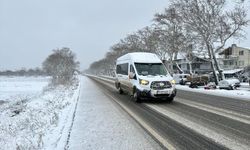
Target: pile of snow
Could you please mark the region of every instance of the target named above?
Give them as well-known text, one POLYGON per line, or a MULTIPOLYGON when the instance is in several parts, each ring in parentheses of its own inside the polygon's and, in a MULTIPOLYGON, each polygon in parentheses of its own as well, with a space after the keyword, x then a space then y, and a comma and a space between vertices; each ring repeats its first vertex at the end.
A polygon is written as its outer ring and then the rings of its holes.
POLYGON ((203 93, 206 94, 218 96, 233 98, 245 100, 249 100, 250 102, 250 87, 245 84, 244 83, 241 87, 235 90, 230 90, 218 89, 214 89, 208 90, 203 88, 205 87, 201 86, 198 88, 189 88, 186 84, 185 86, 181 85, 176 85, 176 88, 182 90, 193 92, 203 93))
POLYGON ((64 130, 69 130, 72 119, 74 109, 79 93, 79 84, 67 88, 65 87, 50 88, 46 86, 49 82, 48 78, 44 78, 40 77, 35 79, 28 77, 18 78, 0 80, 0 95, 4 94, 5 95, 0 97, 3 103, 0 103, 0 145, 1 145, 0 149, 56 149, 62 140, 64 143, 67 139, 67 134, 69 132, 64 130))

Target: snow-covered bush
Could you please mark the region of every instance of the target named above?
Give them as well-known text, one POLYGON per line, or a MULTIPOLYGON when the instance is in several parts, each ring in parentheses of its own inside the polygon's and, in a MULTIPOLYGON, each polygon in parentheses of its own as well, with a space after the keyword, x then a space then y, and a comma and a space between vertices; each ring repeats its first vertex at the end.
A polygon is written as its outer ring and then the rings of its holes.
POLYGON ((53 53, 47 57, 47 58, 43 63, 43 68, 48 74, 52 76, 52 81, 53 85, 58 85, 60 84, 67 85, 71 83, 73 79, 74 75, 74 73, 78 70, 79 66, 79 63, 80 62, 76 61, 76 57, 74 53, 68 48, 63 48, 61 49, 53 50, 53 53))
POLYGON ((71 121, 72 113, 71 113, 75 105, 76 101, 76 95, 80 93, 78 93, 79 86, 76 81, 75 84, 69 87, 61 86, 54 87, 53 89, 41 91, 41 93, 35 96, 31 97, 18 97, 10 101, 6 101, 0 105, 0 111, 1 109, 0 118, 0 146, 1 144, 0 150, 11 149, 25 150, 30 149, 54 149, 57 145, 60 140, 62 135, 61 135, 65 128, 65 123, 71 121))
POLYGON ((250 82, 250 66, 248 66, 244 68, 241 75, 240 76, 241 81, 246 82, 250 82))

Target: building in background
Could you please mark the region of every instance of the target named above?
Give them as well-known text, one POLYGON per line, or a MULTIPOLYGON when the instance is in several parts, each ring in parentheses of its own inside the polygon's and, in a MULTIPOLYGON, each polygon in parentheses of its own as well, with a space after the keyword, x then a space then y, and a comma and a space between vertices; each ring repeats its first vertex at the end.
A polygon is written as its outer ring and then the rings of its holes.
MULTIPOLYGON (((194 54, 190 54, 188 60, 185 53, 179 53, 176 60, 175 58, 173 61, 172 67, 171 67, 171 63, 168 62, 170 61, 165 61, 164 65, 168 67, 167 68, 173 68, 173 72, 171 73, 177 73, 177 74, 181 73, 185 73, 190 74, 190 65, 191 67, 192 73, 197 74, 206 74, 211 72, 212 71, 211 62, 208 58, 206 58, 203 56, 198 56, 194 54)), ((168 69, 170 70, 172 69, 168 69)))
MULTIPOLYGON (((192 68, 192 73, 197 74, 207 74, 212 72, 212 68, 210 59, 206 56, 200 56, 197 54, 191 54, 187 57, 187 53, 178 53, 177 58, 174 59, 172 64, 170 61, 164 61, 164 63, 171 73, 178 73, 176 74, 183 73, 190 73, 190 65, 192 68)), ((232 44, 231 46, 227 48, 222 51, 217 55, 216 56, 220 67, 224 70, 225 74, 230 73, 234 75, 232 76, 235 76, 235 72, 239 73, 245 68, 250 65, 250 49, 248 48, 239 47, 235 44, 232 44)))
POLYGON ((241 69, 245 67, 250 65, 250 49, 241 47, 239 47, 235 44, 231 44, 233 45, 225 49, 221 52, 218 54, 222 56, 222 66, 221 66, 224 70, 241 69))

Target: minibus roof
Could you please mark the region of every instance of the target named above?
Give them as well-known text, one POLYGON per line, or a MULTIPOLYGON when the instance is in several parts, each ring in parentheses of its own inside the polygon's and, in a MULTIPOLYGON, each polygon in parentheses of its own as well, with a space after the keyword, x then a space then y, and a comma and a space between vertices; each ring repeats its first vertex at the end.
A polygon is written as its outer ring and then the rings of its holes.
POLYGON ((156 54, 143 52, 136 52, 132 53, 128 53, 122 56, 117 59, 117 63, 124 63, 130 61, 137 63, 162 63, 162 62, 156 54))

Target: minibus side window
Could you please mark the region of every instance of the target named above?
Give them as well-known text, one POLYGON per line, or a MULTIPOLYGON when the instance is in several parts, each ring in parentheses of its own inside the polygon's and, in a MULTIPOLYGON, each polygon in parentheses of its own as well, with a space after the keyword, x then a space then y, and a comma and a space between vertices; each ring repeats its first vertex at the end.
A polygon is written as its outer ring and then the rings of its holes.
POLYGON ((116 67, 116 72, 117 74, 121 74, 121 67, 122 66, 118 65, 116 67))
POLYGON ((126 64, 121 64, 117 65, 116 72, 117 70, 117 74, 128 75, 128 63, 124 63, 126 64))

